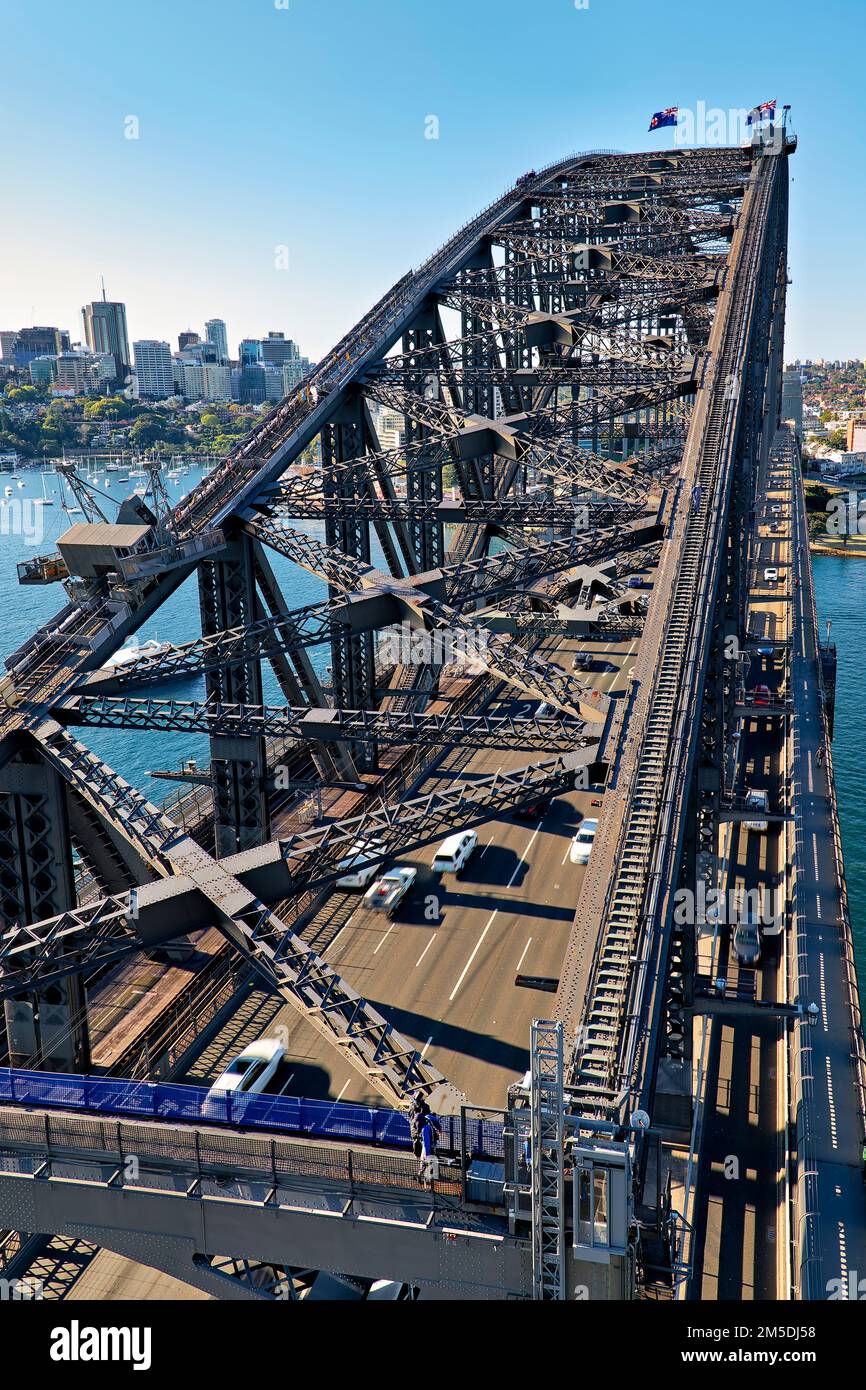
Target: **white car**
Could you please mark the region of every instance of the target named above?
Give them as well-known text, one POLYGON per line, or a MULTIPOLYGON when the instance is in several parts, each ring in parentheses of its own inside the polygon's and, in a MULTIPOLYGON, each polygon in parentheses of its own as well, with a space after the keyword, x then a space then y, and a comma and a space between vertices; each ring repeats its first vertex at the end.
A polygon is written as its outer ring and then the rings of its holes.
MULTIPOLYGON (((767 813, 769 809, 769 797, 766 789, 751 789, 746 796, 746 809, 767 813)), ((767 830, 768 824, 767 819, 757 819, 753 820, 744 820, 743 825, 744 829, 761 832, 767 830)))
POLYGON ((456 874, 462 869, 476 848, 479 839, 475 831, 463 831, 449 836, 439 847, 432 862, 432 870, 437 873, 452 872, 456 874))
POLYGON ((343 889, 365 888, 380 870, 383 847, 382 842, 358 840, 351 845, 345 857, 339 861, 337 867, 342 873, 335 883, 337 887, 343 889), (379 856, 370 862, 370 855, 379 856))
POLYGON ((222 1115, 224 1110, 223 1102, 225 1098, 241 1095, 261 1094, 274 1076, 285 1054, 285 1047, 278 1039, 263 1038, 247 1046, 228 1066, 209 1089, 204 1105, 204 1113, 222 1115))
POLYGON ((570 862, 576 864, 586 864, 589 860, 598 826, 598 819, 584 819, 572 841, 569 853, 570 862))
POLYGON ((418 870, 412 866, 395 866, 374 882, 364 895, 363 905, 371 910, 385 912, 389 914, 397 908, 415 881, 418 870))
POLYGON ((778 571, 776 567, 766 567, 763 572, 763 577, 765 582, 775 584, 778 580, 778 571))
POLYGON ((735 927, 731 940, 731 949, 735 958, 740 964, 748 966, 757 966, 761 958, 761 938, 758 924, 752 921, 750 916, 735 927))

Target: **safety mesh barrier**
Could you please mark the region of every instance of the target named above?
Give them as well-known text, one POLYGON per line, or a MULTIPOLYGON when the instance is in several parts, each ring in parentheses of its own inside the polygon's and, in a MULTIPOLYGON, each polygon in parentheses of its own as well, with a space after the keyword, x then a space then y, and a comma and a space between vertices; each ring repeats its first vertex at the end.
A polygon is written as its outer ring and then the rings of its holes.
MULTIPOLYGON (((0 1068, 0 1104, 37 1107, 65 1112, 85 1112, 90 1118, 127 1116, 208 1127, 207 1143, 218 1144, 218 1127, 242 1126, 245 1131, 292 1134, 338 1141, 354 1141, 410 1151, 412 1143, 407 1115, 395 1110, 289 1096, 216 1094, 203 1087, 0 1068)), ((471 1157, 501 1158, 504 1152, 501 1123, 474 1117, 465 1126, 467 1155, 471 1157)), ((441 1116, 440 1151, 459 1154, 462 1148, 460 1116, 441 1116)), ((41 1119, 22 1112, 12 1121, 4 1114, 1 1134, 10 1134, 10 1124, 20 1136, 39 1139, 41 1119)), ((68 1132, 70 1146, 74 1146, 76 1115, 68 1113, 52 1117, 52 1133, 68 1132)), ((170 1131, 177 1143, 177 1131, 170 1131)))

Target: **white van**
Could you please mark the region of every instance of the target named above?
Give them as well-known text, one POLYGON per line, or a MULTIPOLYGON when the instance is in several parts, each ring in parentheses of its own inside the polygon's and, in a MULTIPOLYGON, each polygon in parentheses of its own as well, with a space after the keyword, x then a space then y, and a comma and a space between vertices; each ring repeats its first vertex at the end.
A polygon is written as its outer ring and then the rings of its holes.
MULTIPOLYGON (((767 789, 750 789, 746 795, 745 802, 747 809, 767 813, 769 808, 769 801, 767 789)), ((768 823, 765 819, 757 820, 744 820, 743 825, 746 830, 765 831, 768 827, 768 823)))
POLYGON ((476 831, 463 831, 449 836, 439 847, 432 862, 432 870, 437 873, 459 873, 474 852, 478 842, 478 837, 476 831))
POLYGON ((337 866, 342 875, 337 878, 336 885, 338 889, 349 889, 366 888, 381 870, 383 844, 375 840, 358 840, 351 844, 345 857, 340 860, 337 866), (380 857, 371 860, 371 855, 380 857))

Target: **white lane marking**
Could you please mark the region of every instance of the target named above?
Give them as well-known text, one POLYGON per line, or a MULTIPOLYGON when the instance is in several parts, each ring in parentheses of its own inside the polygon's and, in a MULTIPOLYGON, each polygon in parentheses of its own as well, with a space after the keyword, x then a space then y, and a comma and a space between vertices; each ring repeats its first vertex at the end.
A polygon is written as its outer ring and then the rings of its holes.
POLYGON ((519 973, 522 965, 527 953, 532 940, 531 936, 527 941, 517 965, 515 973, 519 973))
POLYGON ((511 878, 506 886, 510 888, 513 884, 515 879, 521 868, 525 856, 530 850, 542 827, 542 821, 540 821, 521 856, 511 878))
POLYGON ((832 1078, 830 1058, 825 1056, 826 1077, 828 1097, 831 1141, 833 1149, 838 1149, 838 1144, 837 1121, 832 1078))
POLYGON ((373 951, 373 955, 377 954, 380 949, 384 945, 394 928, 394 922, 389 927, 387 931, 373 951))
POLYGON ((570 843, 561 862, 561 867, 565 864, 570 854, 571 848, 570 843))
POLYGON ((498 908, 491 915, 480 936, 454 988, 449 996, 449 1003, 453 1001, 484 940, 485 939, 490 927, 498 914, 498 908))
POLYGON ((323 958, 327 951, 332 950, 336 945, 340 937, 352 922, 353 918, 352 916, 337 933, 337 934, 329 944, 325 952, 322 953, 323 958))
POLYGON ((416 969, 421 963, 435 940, 438 933, 434 932, 415 964, 416 969))
POLYGON ((494 843, 495 835, 491 837, 491 839, 483 848, 479 856, 479 859, 483 858, 484 855, 489 847, 494 843))
POLYGON ((433 1035, 430 1035, 422 1050, 420 1055, 422 1059, 423 1059, 427 1051, 433 1040, 433 1035))
MULTIPOLYGON (((493 922, 499 913, 499 909, 495 909, 489 918, 468 960, 449 997, 449 1003, 453 1001, 475 958, 493 922)), ((520 858, 506 887, 511 887, 522 867, 524 858, 531 848, 541 829, 541 821, 536 828, 520 858)))
POLYGON ((335 1100, 339 1102, 342 1098, 349 1086, 351 1081, 350 1077, 344 1084, 335 1100))

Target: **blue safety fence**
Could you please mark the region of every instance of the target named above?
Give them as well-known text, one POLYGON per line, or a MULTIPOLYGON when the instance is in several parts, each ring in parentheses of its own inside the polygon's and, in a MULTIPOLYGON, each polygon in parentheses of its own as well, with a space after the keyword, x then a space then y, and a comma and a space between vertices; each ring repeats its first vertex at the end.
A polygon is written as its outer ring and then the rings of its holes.
MULTIPOLYGON (((193 1086, 0 1068, 0 1103, 85 1112, 91 1116, 146 1118, 164 1122, 238 1126, 247 1130, 361 1142, 407 1150, 412 1147, 408 1119, 402 1112, 353 1104, 279 1095, 234 1095, 193 1086)), ((474 1116, 466 1121, 468 1156, 503 1157, 502 1124, 474 1116)), ((440 1151, 461 1152, 460 1116, 443 1116, 438 1121, 441 1128, 440 1151)))

